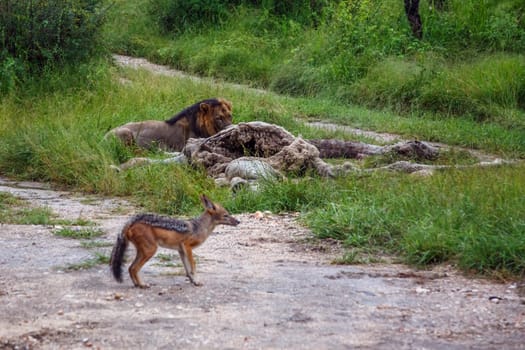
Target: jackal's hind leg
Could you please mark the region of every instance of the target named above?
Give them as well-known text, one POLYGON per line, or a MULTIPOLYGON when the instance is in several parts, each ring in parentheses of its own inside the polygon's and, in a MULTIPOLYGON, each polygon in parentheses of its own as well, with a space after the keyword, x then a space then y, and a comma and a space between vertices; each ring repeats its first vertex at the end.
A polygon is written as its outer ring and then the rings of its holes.
POLYGON ((157 249, 157 244, 149 242, 145 239, 142 239, 137 242, 133 242, 135 245, 137 252, 137 254, 133 262, 129 268, 129 273, 131 278, 133 282, 136 287, 145 288, 149 288, 149 284, 143 284, 139 276, 139 271, 143 266, 155 253, 157 249))

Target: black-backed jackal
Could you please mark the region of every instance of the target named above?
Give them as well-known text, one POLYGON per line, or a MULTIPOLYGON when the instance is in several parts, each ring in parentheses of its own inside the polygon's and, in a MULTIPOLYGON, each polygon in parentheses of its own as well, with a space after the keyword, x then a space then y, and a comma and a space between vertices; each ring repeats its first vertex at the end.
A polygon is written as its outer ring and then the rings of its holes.
POLYGON ((205 210, 200 217, 188 220, 183 220, 152 214, 140 214, 133 217, 126 223, 116 241, 111 256, 110 264, 113 275, 118 282, 122 282, 122 266, 124 254, 130 241, 136 247, 136 256, 129 268, 129 274, 135 286, 145 288, 150 286, 141 282, 138 274, 143 265, 156 253, 158 246, 178 250, 188 278, 195 286, 202 285, 195 280, 195 262, 193 256, 192 249, 203 243, 208 237, 216 226, 221 224, 235 226, 240 222, 230 215, 221 205, 214 203, 203 194, 201 200, 205 210))

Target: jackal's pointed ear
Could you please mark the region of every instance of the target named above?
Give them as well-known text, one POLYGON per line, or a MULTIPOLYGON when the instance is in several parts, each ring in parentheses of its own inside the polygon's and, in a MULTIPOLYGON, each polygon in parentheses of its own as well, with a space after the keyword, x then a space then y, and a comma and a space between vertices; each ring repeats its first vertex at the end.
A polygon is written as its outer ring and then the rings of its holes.
POLYGON ((215 210, 216 210, 216 208, 214 204, 206 195, 202 194, 200 198, 203 205, 206 209, 215 210))
POLYGON ((203 112, 205 114, 209 112, 210 109, 210 105, 207 103, 204 102, 200 103, 199 107, 202 113, 203 112))

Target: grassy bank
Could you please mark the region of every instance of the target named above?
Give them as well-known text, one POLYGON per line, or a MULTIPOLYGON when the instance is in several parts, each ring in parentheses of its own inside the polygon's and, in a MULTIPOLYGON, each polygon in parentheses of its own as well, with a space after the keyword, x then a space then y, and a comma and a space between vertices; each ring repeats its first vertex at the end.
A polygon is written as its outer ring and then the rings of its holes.
POLYGON ((376 112, 317 99, 298 99, 271 94, 262 94, 219 84, 158 76, 147 72, 112 67, 105 61, 83 68, 92 79, 79 84, 72 72, 57 73, 48 85, 37 83, 27 89, 26 95, 16 94, 4 98, 0 106, 0 173, 7 176, 53 182, 58 186, 107 195, 126 196, 149 211, 180 215, 194 215, 200 211, 198 194, 205 192, 236 213, 267 209, 276 212, 300 211, 303 222, 321 237, 330 237, 342 240, 351 252, 346 261, 359 261, 363 255, 384 252, 397 255, 401 260, 418 265, 451 262, 468 271, 505 276, 519 275, 524 267, 525 184, 523 174, 525 166, 521 165, 485 169, 441 172, 430 178, 420 179, 401 174, 356 175, 332 180, 311 177, 264 184, 259 193, 241 192, 233 197, 227 189, 215 187, 213 180, 206 177, 203 171, 186 166, 156 165, 134 168, 124 172, 116 172, 109 167, 133 156, 159 156, 154 153, 127 149, 119 144, 103 140, 105 131, 130 120, 163 119, 197 100, 211 96, 226 96, 234 102, 235 121, 261 120, 282 125, 295 134, 301 134, 305 137, 339 137, 343 135, 309 128, 297 120, 313 118, 339 118, 353 125, 403 130, 410 136, 424 136, 430 129, 437 139, 453 140, 469 133, 477 135, 479 147, 517 155, 524 151, 519 142, 513 141, 507 150, 504 145, 511 132, 493 133, 492 140, 487 144, 487 126, 468 119, 461 120, 461 124, 438 123, 434 118, 418 117, 416 123, 410 118, 385 112, 376 112))

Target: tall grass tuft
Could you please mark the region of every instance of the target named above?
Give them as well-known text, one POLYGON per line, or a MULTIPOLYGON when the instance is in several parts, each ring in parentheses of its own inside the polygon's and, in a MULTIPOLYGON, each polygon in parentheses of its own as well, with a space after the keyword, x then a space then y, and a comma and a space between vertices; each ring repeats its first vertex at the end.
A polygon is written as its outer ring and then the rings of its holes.
MULTIPOLYGON (((422 108, 447 114, 457 115, 470 114, 481 121, 489 119, 496 120, 500 119, 500 113, 505 109, 518 109, 523 104, 521 100, 525 90, 525 56, 521 55, 512 56, 504 55, 492 55, 463 64, 458 65, 453 68, 435 72, 434 77, 423 83, 417 100, 422 108)), ((523 120, 519 125, 508 125, 512 127, 525 127, 523 120)))
POLYGON ((432 111, 441 115, 459 117, 467 115, 479 121, 491 121, 499 123, 508 128, 525 127, 523 115, 520 111, 525 87, 525 57, 521 55, 505 55, 497 54, 480 57, 452 67, 443 66, 438 63, 443 62, 443 58, 435 55, 423 55, 412 61, 401 59, 386 59, 371 69, 366 76, 355 83, 348 95, 349 99, 362 102, 369 106, 388 107, 398 111, 407 111, 416 107, 420 110, 432 111))
MULTIPOLYGON (((304 216, 305 222, 320 236, 340 239, 350 246, 364 248, 374 247, 404 256, 407 262, 419 265, 437 264, 446 261, 454 261, 464 270, 485 273, 499 270, 519 274, 525 266, 523 251, 525 220, 525 178, 519 175, 524 169, 524 165, 485 169, 477 169, 444 172, 427 179, 381 175, 352 180, 353 196, 342 195, 333 204, 313 210, 304 216)), ((342 181, 339 186, 349 186, 342 181)), ((338 186, 334 191, 342 190, 338 186)))
POLYGON ((326 186, 326 182, 321 179, 314 176, 313 178, 300 179, 280 181, 263 181, 260 186, 257 192, 247 190, 238 192, 227 202, 228 208, 234 212, 270 211, 275 213, 286 212, 299 212, 306 211, 324 204, 330 200, 330 196, 323 190, 326 186))

